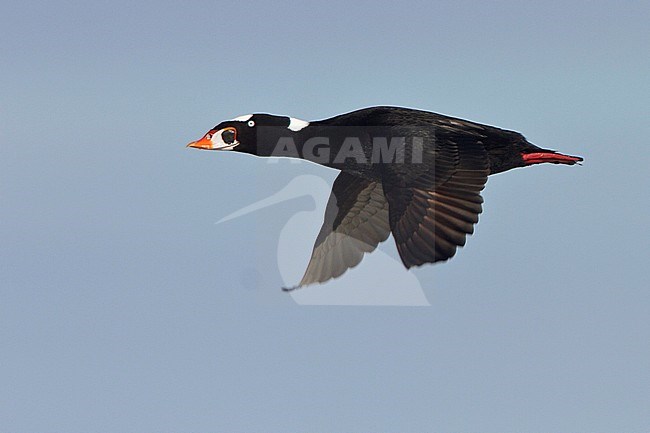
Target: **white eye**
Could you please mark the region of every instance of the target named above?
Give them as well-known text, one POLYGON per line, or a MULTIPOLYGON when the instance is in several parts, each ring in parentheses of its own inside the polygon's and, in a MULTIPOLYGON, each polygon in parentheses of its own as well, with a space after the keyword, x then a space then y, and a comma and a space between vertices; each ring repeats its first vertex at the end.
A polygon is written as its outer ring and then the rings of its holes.
POLYGON ((255 122, 253 120, 249 120, 251 121, 247 121, 249 122, 247 123, 249 127, 251 127, 255 126, 255 122))

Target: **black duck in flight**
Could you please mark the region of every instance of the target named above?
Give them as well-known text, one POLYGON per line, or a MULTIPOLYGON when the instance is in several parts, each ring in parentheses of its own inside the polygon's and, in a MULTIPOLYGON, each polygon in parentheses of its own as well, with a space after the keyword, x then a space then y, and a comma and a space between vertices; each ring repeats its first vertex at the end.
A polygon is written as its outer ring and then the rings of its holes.
POLYGON ((309 122, 290 117, 261 114, 246 115, 220 123, 188 146, 200 149, 243 152, 259 156, 282 156, 306 159, 341 171, 333 184, 322 227, 317 237, 309 264, 301 281, 293 289, 335 278, 360 263, 364 254, 372 251, 392 233, 405 268, 449 260, 472 232, 482 210, 481 192, 489 175, 520 167, 543 163, 572 165, 583 161, 581 157, 566 155, 531 144, 519 133, 430 112, 398 107, 370 107, 323 120, 309 122))

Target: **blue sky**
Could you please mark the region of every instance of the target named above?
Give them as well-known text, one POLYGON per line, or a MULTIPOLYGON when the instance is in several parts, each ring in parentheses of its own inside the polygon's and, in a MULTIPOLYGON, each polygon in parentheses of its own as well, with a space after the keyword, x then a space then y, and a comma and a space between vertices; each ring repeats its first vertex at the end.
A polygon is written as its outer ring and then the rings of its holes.
MULTIPOLYGON (((9 2, 0 8, 0 432, 258 432, 281 431, 340 432, 642 432, 650 426, 650 305, 647 220, 649 214, 650 58, 648 54, 650 7, 647 2, 396 2, 249 3, 9 2), (300 175, 332 182, 337 172, 312 164, 272 163, 245 155, 199 152, 183 147, 222 120, 253 112, 268 112, 312 120, 379 103, 421 108, 519 131, 535 144, 586 157, 583 167, 538 166, 490 177, 481 222, 463 250, 448 263, 390 275, 392 281, 417 277, 430 307, 300 306, 284 292, 277 248, 311 242, 321 220, 295 219, 322 206, 319 196, 302 195, 219 225, 217 220, 282 190, 300 175)), ((345 276, 351 286, 381 271, 369 258, 345 276)), ((287 261, 307 259, 299 246, 287 261)), ((377 254, 396 255, 390 241, 377 254)))

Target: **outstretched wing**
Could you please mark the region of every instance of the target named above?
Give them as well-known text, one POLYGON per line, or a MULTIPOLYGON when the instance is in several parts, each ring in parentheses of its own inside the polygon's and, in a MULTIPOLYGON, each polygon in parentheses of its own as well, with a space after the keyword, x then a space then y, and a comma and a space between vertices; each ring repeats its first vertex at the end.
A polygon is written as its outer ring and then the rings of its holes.
POLYGON ((286 290, 290 290, 316 283, 321 283, 341 275, 348 269, 359 264, 365 253, 373 251, 379 243, 387 239, 390 233, 388 217, 388 206, 381 184, 341 172, 335 180, 325 213, 324 221, 315 243, 310 261, 303 277, 298 286, 286 290))
MULTIPOLYGON (((402 261, 407 268, 424 264, 447 260, 454 255, 458 247, 464 245, 468 234, 473 233, 473 227, 478 221, 478 217, 482 210, 482 198, 479 193, 484 187, 489 173, 488 162, 485 149, 480 141, 471 139, 462 143, 447 142, 435 149, 435 155, 431 155, 432 163, 428 173, 423 173, 416 178, 408 178, 404 181, 391 183, 386 187, 386 195, 390 209, 389 217, 391 229, 402 261)), ((412 176, 413 170, 405 176, 412 176)))

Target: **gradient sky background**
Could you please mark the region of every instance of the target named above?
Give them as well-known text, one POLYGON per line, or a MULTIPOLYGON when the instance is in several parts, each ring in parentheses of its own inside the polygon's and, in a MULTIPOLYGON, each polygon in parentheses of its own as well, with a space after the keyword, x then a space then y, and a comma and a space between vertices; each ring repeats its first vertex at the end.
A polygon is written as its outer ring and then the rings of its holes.
MULTIPOLYGON (((650 269, 648 258, 650 95, 650 5, 647 1, 613 2, 342 2, 319 2, 2 2, 0 14, 0 433, 170 432, 647 432, 650 428, 650 269), (275 163, 243 155, 201 152, 183 147, 222 120, 252 112, 268 112, 315 120, 379 103, 415 107, 520 131, 535 144, 586 157, 584 167, 539 166, 492 176, 484 193, 485 207, 475 235, 450 263, 415 270, 431 307, 299 306, 282 291, 276 253, 280 232, 313 241, 321 216, 304 230, 283 230, 290 217, 317 206, 313 198, 299 197, 218 226, 220 218, 279 191, 300 175, 315 175, 331 183, 337 172, 311 164, 275 163)), ((368 259, 345 276, 376 274, 368 259)), ((394 256, 392 240, 381 249, 394 256)))

